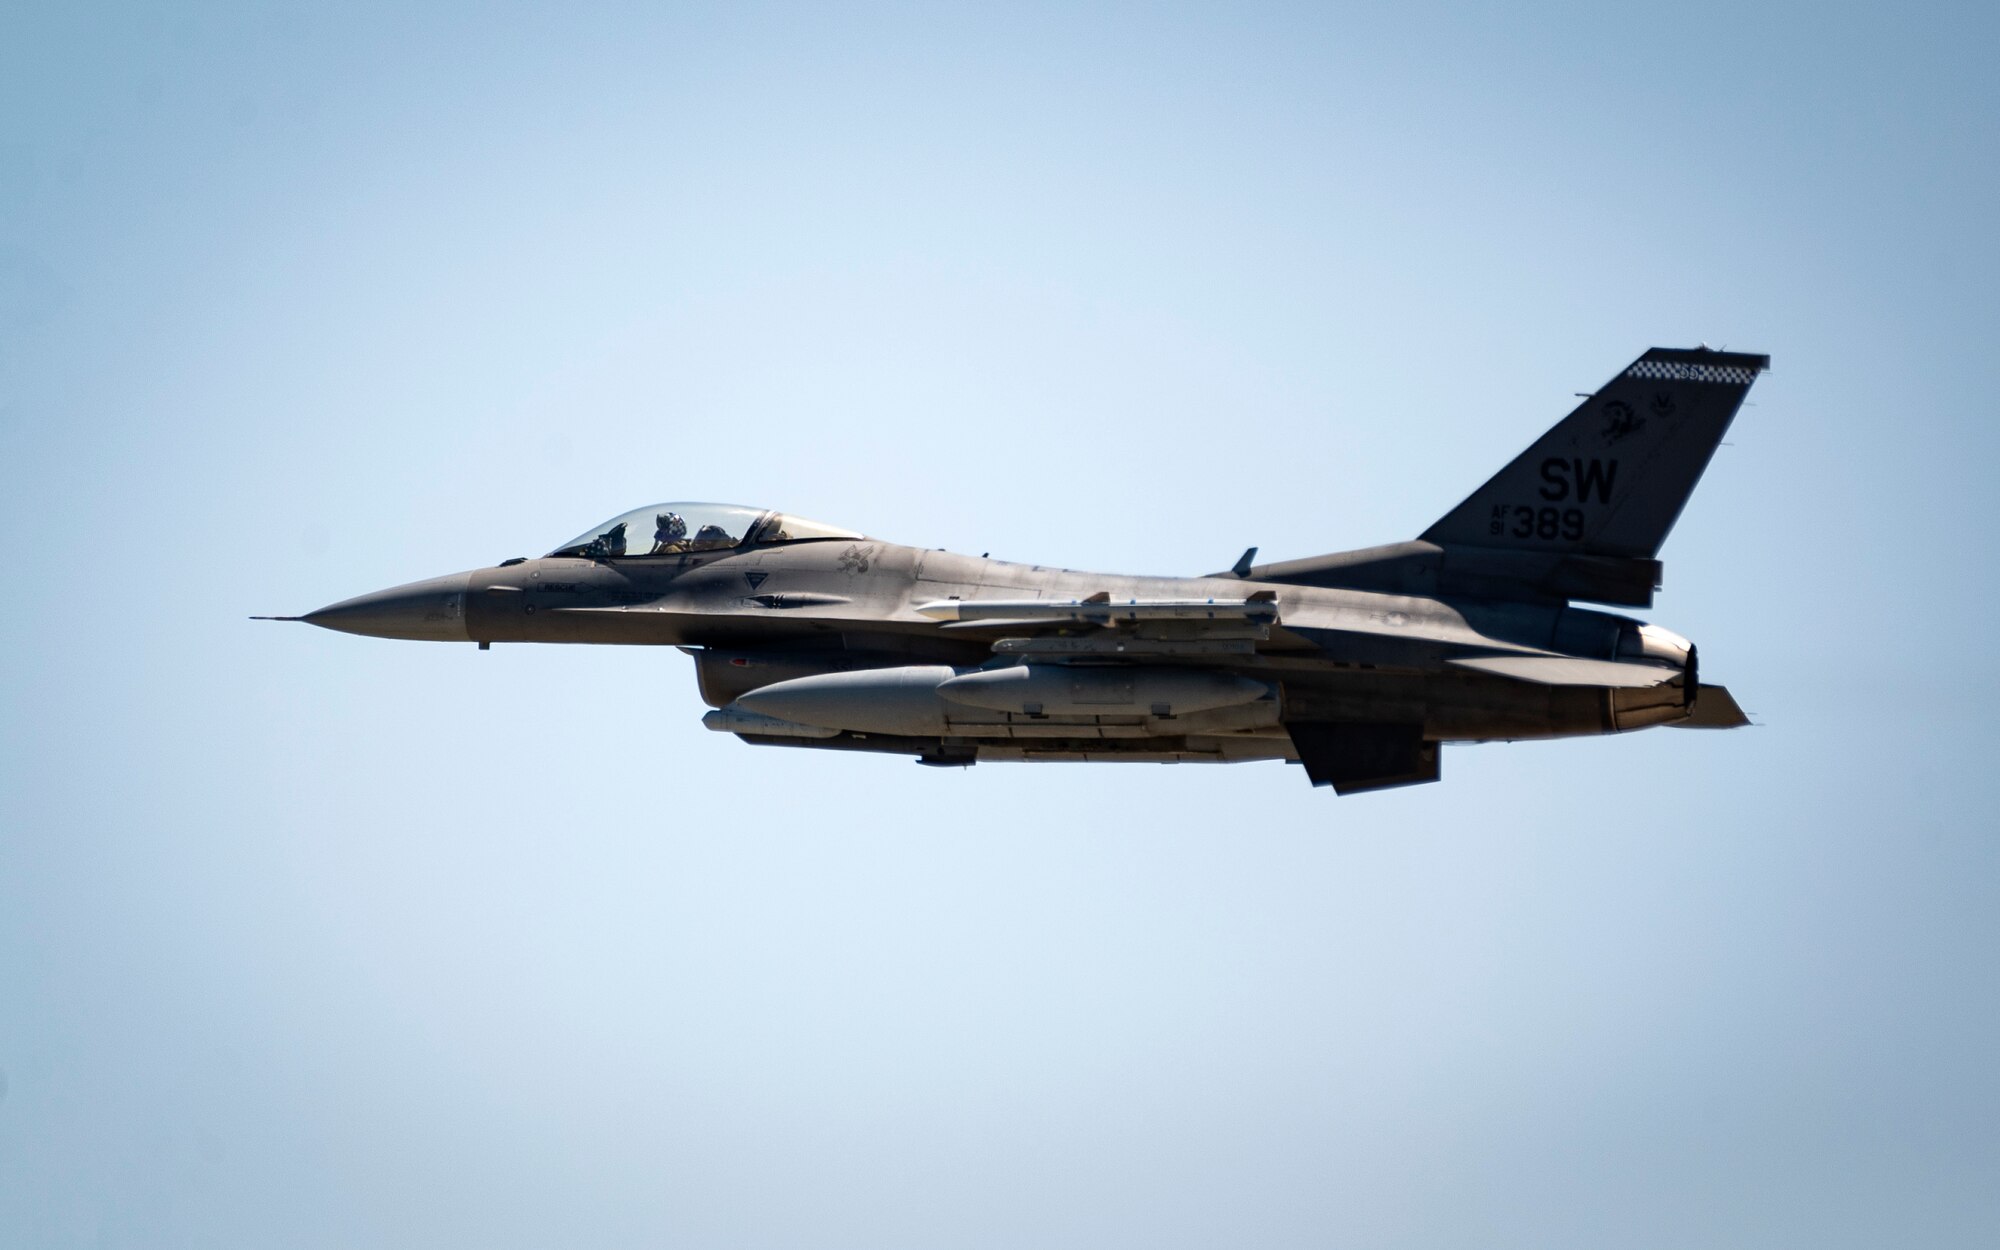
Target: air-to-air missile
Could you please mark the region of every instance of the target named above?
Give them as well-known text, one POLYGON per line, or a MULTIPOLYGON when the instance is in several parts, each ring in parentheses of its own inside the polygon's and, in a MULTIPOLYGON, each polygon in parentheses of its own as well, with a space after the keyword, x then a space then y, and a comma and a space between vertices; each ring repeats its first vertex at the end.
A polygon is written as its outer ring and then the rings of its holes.
POLYGON ((294 619, 353 634, 478 644, 542 642, 677 646, 693 656, 708 727, 759 744, 908 754, 924 764, 963 765, 992 760, 1297 761, 1313 783, 1344 793, 1438 780, 1441 743, 1596 735, 1662 725, 1726 729, 1748 723, 1726 688, 1700 684, 1695 646, 1671 631, 1581 603, 1648 608, 1660 583, 1659 549, 1768 356, 1656 347, 1586 398, 1522 454, 1413 541, 1259 565, 1253 547, 1228 570, 1190 579, 1094 574, 902 546, 776 511, 719 504, 661 503, 617 516, 548 553, 350 598, 294 619))

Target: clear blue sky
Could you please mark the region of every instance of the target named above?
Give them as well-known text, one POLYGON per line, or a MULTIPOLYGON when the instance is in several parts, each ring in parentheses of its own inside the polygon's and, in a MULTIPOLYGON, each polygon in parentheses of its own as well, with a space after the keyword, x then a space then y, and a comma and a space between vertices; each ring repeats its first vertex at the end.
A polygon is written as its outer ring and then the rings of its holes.
POLYGON ((49 6, 0 16, 0 513, 12 550, 0 645, 0 1243, 8 1246, 1391 1247, 1987 1246, 2000 1223, 2000 786, 1996 786, 1994 309, 2000 282, 2000 18, 1991 5, 776 6, 49 6), (1775 357, 1675 534, 1655 620, 1689 635, 1763 728, 1450 750, 1443 785, 1339 801, 1284 766, 915 769, 905 760, 755 749, 702 730, 689 661, 672 651, 398 644, 244 620, 545 549, 607 515, 667 497, 774 505, 899 541, 1089 568, 1189 573, 1411 537, 1644 347, 1706 342, 1775 357))

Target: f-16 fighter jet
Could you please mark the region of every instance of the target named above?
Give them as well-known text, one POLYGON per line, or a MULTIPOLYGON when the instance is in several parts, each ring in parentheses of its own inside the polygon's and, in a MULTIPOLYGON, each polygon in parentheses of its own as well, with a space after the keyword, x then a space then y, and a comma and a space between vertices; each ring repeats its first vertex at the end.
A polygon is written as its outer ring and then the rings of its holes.
POLYGON ((296 618, 329 629, 378 637, 491 644, 536 642, 677 646, 693 657, 708 728, 764 745, 908 754, 932 766, 995 761, 1296 761, 1312 782, 1344 794, 1438 780, 1442 744, 1619 733, 1657 725, 1728 729, 1748 722, 1726 689, 1699 683, 1695 645, 1669 630, 1575 602, 1648 608, 1661 580, 1660 547, 1768 356, 1707 350, 1650 349, 1412 542, 1257 565, 1254 547, 1226 571, 1186 578, 1094 574, 909 547, 769 509, 682 502, 649 505, 596 526, 538 559, 520 559, 362 595, 296 618))

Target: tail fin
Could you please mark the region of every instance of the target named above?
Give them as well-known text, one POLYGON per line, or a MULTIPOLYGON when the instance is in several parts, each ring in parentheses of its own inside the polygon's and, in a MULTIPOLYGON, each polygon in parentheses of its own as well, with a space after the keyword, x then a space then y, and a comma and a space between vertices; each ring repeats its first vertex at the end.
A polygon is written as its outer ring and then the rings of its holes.
POLYGON ((1420 536, 1443 547, 1477 547, 1650 560, 1656 555, 1757 375, 1769 367, 1769 356, 1694 349, 1653 348, 1586 400, 1474 493, 1420 536))

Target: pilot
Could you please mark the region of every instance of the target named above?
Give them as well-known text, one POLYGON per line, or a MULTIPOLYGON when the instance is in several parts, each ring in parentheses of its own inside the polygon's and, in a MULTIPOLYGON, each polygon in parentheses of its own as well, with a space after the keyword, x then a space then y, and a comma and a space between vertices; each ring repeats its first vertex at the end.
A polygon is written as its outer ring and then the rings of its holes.
POLYGON ((686 521, 676 513, 670 511, 656 514, 656 530, 651 554, 675 553, 687 550, 688 546, 686 540, 687 530, 686 521))
POLYGON ((694 550, 712 550, 733 547, 736 541, 732 535, 722 526, 714 524, 705 524, 696 534, 690 548, 694 550))

